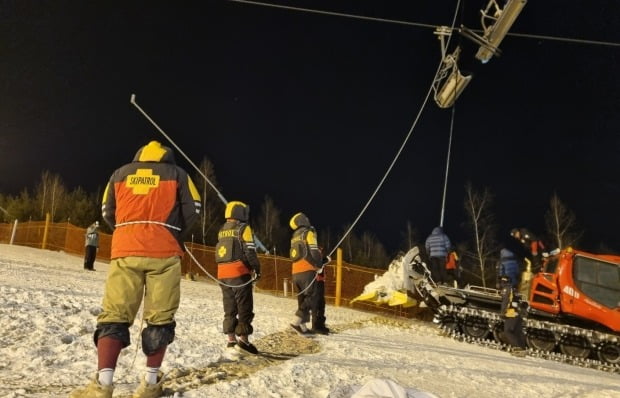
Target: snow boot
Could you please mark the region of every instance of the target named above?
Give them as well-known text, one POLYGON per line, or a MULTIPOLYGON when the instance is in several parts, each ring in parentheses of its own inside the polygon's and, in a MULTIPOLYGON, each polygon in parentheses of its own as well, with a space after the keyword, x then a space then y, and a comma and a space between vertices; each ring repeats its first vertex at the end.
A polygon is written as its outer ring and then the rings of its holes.
POLYGON ((98 375, 99 374, 95 373, 94 377, 88 385, 84 387, 76 389, 70 393, 69 398, 112 398, 114 387, 113 385, 107 386, 102 386, 98 381, 98 375))
POLYGON ((157 376, 158 382, 155 384, 148 384, 144 378, 142 379, 141 383, 138 388, 133 394, 132 398, 156 398, 161 396, 163 392, 162 384, 164 379, 164 374, 160 371, 157 376))
POLYGON ((325 326, 316 326, 318 327, 314 327, 309 331, 313 334, 329 335, 330 331, 330 329, 325 326))
POLYGON ((247 353, 255 355, 258 354, 258 350, 254 345, 241 339, 237 341, 237 345, 236 347, 239 351, 243 353, 247 353))
POLYGON ((237 342, 235 341, 228 341, 226 347, 229 348, 234 348, 237 344, 237 342))
POLYGON ((306 328, 305 331, 300 325, 290 324, 290 325, 299 335, 307 337, 307 336, 311 336, 312 334, 310 330, 306 328))

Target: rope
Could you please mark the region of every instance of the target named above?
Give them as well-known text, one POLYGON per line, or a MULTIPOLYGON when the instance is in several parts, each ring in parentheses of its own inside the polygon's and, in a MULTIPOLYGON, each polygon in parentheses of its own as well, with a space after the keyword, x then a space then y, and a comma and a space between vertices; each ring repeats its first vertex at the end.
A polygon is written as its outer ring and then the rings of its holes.
POLYGON ((439 226, 443 227, 444 216, 445 212, 445 204, 447 193, 447 187, 449 168, 450 162, 451 148, 453 132, 453 127, 454 125, 456 102, 452 107, 450 128, 448 149, 446 163, 444 184, 441 211, 440 222, 439 226))
MULTIPOLYGON (((437 67, 434 77, 421 106, 405 138, 396 154, 379 183, 359 214, 353 222, 340 240, 329 253, 330 257, 338 246, 339 247, 365 212, 383 184, 397 161, 414 130, 428 101, 430 96, 434 89, 434 83, 442 68, 443 62, 442 58, 437 67)), ((459 8, 460 0, 457 3, 451 26, 451 31, 455 28, 454 27, 459 8)), ((446 43, 446 48, 448 47, 453 34, 451 32, 450 34, 446 43)), ((234 2, 239 0, 230 0, 234 2)))
MULTIPOLYGON (((361 15, 335 12, 313 9, 287 6, 269 3, 245 0, 227 0, 233 2, 242 3, 297 11, 311 13, 336 16, 345 17, 355 19, 366 20, 404 25, 435 29, 437 25, 423 23, 365 16, 361 15)), ((558 37, 543 35, 515 33, 507 33, 506 36, 510 36, 567 42, 574 43, 607 46, 620 47, 620 43, 614 42, 601 41, 563 37, 558 37)), ((485 33, 481 30, 470 30, 477 33, 485 33)), ((451 29, 454 30, 454 24, 451 29)), ((455 29, 460 32, 460 29, 455 29)))
MULTIPOLYGON (((134 105, 143 116, 167 139, 183 156, 194 168, 213 189, 217 194, 221 201, 227 206, 228 202, 221 193, 202 171, 201 169, 194 164, 191 160, 181 149, 159 126, 137 103, 135 94, 132 94, 130 98, 130 103, 134 105)), ((262 242, 254 235, 254 240, 258 247, 262 249, 265 253, 269 252, 262 242)))
POLYGON ((126 375, 129 375, 133 368, 139 349, 140 344, 139 343, 141 340, 141 333, 144 322, 144 299, 146 292, 147 291, 143 289, 143 293, 141 307, 140 306, 141 316, 141 321, 138 331, 139 329, 138 335, 138 339, 135 345, 135 349, 134 356, 129 366, 126 370, 126 375))
POLYGON ((243 287, 254 282, 256 278, 253 278, 246 282, 242 284, 238 285, 231 285, 224 283, 211 275, 198 261, 184 243, 184 245, 186 251, 190 257, 194 262, 204 273, 218 284, 226 287, 235 288, 243 287))
POLYGON ((130 225, 139 224, 153 224, 160 225, 179 231, 183 230, 179 227, 174 226, 163 222, 153 221, 128 221, 130 222, 126 222, 115 224, 115 228, 117 227, 130 225))

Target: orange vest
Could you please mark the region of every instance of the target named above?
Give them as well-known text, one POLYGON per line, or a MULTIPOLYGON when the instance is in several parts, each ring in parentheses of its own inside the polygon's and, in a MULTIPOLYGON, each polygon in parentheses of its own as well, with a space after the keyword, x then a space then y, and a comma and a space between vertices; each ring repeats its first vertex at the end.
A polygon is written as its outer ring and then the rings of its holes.
POLYGON ((458 256, 457 255, 455 252, 450 252, 447 259, 446 265, 446 269, 449 270, 455 270, 457 267, 458 256))

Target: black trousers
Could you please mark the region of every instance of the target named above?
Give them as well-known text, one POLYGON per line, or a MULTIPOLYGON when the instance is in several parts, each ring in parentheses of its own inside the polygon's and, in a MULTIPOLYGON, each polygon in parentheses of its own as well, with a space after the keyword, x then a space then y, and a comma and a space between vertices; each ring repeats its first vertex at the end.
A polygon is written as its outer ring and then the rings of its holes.
POLYGON ((325 323, 326 319, 325 314, 325 308, 326 304, 325 299, 325 280, 317 280, 314 282, 317 286, 317 291, 316 306, 315 311, 312 311, 312 329, 320 329, 325 328, 325 323))
POLYGON ((444 257, 430 257, 430 270, 432 279, 436 283, 443 283, 447 282, 447 278, 445 266, 446 260, 444 257))
POLYGON ((319 283, 315 282, 313 283, 316 277, 316 271, 307 271, 291 275, 293 282, 298 293, 297 294, 298 308, 295 315, 301 318, 303 323, 310 321, 310 313, 319 315, 320 309, 320 299, 319 295, 320 291, 319 283))
POLYGON ((247 274, 236 278, 231 278, 221 279, 220 281, 228 286, 220 285, 222 292, 224 313, 223 330, 224 334, 249 335, 253 333, 252 321, 255 315, 253 312, 253 284, 251 283, 241 287, 228 287, 231 286, 237 286, 247 282, 251 279, 251 275, 247 274))
POLYGON ((523 322, 521 317, 517 315, 517 317, 504 318, 504 331, 505 337, 509 344, 513 346, 522 348, 526 348, 526 341, 525 336, 523 332, 523 322))
POLYGON ((87 245, 85 248, 84 269, 90 269, 90 270, 94 269, 94 262, 96 258, 97 248, 96 246, 87 245))

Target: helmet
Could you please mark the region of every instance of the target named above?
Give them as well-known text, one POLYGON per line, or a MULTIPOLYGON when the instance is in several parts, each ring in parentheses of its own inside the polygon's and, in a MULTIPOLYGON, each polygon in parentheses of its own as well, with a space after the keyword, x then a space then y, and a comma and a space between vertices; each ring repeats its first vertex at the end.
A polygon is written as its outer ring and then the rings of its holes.
POLYGON ((310 220, 308 218, 304 213, 300 212, 292 216, 292 217, 289 222, 290 227, 294 230, 295 230, 302 226, 309 227, 311 226, 310 220))
POLYGON ((151 141, 146 145, 140 148, 134 157, 134 162, 152 162, 175 163, 174 155, 171 149, 163 145, 157 141, 151 141))
POLYGON ((226 205, 225 212, 225 219, 235 219, 243 222, 247 222, 249 218, 249 206, 242 202, 238 201, 231 201, 226 205))

